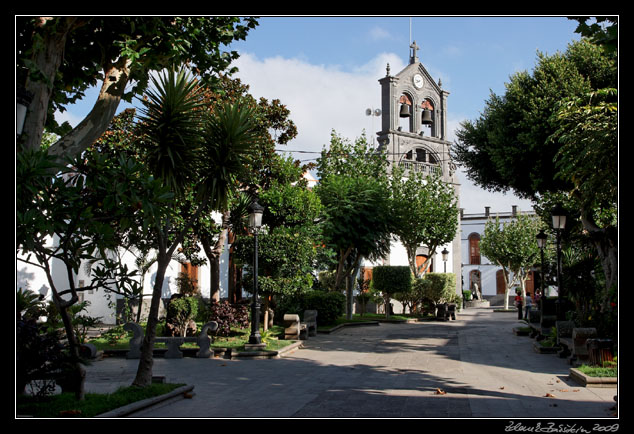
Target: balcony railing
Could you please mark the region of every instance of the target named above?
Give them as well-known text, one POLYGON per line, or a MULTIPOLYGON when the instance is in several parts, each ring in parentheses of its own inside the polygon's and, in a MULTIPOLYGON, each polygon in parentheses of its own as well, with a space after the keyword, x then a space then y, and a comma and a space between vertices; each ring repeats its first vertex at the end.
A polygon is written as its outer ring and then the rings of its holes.
POLYGON ((434 164, 422 162, 415 161, 401 160, 398 166, 403 168, 407 171, 412 171, 422 173, 426 175, 435 174, 442 175, 442 170, 441 166, 434 164))

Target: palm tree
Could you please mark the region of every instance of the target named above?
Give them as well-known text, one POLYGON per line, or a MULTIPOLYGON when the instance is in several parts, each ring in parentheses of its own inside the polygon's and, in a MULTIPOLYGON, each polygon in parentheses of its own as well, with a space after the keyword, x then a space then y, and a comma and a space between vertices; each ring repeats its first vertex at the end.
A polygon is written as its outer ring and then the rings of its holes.
POLYGON ((152 356, 162 289, 165 273, 174 252, 198 219, 214 210, 225 210, 229 191, 236 185, 236 178, 243 168, 255 141, 253 110, 239 103, 222 104, 212 112, 202 105, 200 84, 183 69, 179 71, 172 69, 152 80, 154 88, 143 100, 144 107, 141 111, 141 138, 149 168, 157 179, 161 179, 175 195, 175 206, 154 222, 153 230, 157 241, 157 272, 139 366, 133 385, 148 386, 151 382, 153 361, 152 356))

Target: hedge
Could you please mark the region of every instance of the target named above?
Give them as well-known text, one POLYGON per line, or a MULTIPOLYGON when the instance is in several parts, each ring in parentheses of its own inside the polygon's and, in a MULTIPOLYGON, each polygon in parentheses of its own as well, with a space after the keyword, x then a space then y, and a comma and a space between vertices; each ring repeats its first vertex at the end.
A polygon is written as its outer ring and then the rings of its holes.
POLYGON ((412 274, 410 268, 407 266, 377 266, 373 268, 372 275, 373 286, 376 291, 380 291, 385 294, 404 293, 409 292, 412 287, 412 274))

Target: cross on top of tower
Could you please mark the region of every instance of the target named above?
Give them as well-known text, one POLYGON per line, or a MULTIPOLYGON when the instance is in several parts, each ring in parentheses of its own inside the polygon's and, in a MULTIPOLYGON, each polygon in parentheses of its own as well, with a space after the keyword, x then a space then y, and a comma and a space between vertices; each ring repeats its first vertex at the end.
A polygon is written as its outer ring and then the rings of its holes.
POLYGON ((418 61, 417 51, 421 48, 416 44, 416 41, 412 41, 414 42, 410 45, 411 51, 410 60, 410 64, 417 63, 418 61))

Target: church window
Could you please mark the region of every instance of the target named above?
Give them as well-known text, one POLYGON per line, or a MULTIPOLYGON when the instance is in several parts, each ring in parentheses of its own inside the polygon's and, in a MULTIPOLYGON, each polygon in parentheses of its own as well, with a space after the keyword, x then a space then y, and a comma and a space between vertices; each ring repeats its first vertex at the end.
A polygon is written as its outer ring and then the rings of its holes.
POLYGON ((481 263, 480 246, 479 248, 480 239, 480 235, 477 233, 473 233, 468 236, 469 246, 469 264, 475 265, 479 265, 481 263))

